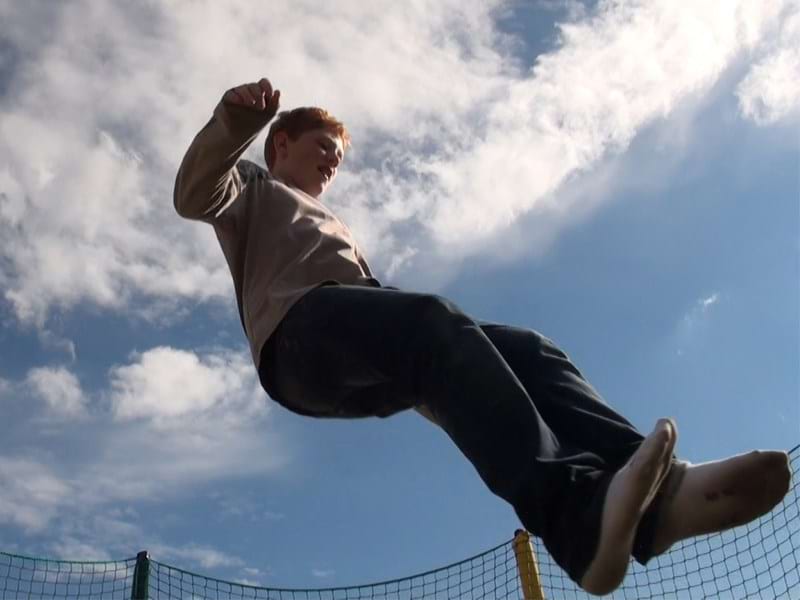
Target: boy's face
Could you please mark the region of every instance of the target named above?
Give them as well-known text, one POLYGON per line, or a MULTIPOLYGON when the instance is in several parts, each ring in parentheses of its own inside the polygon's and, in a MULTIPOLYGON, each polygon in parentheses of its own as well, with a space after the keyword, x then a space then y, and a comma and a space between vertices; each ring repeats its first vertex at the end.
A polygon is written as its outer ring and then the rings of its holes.
POLYGON ((315 198, 321 195, 335 178, 344 153, 342 140, 336 133, 325 129, 317 129, 303 133, 296 141, 290 140, 286 132, 280 131, 275 134, 276 158, 272 174, 287 184, 300 189, 315 198))

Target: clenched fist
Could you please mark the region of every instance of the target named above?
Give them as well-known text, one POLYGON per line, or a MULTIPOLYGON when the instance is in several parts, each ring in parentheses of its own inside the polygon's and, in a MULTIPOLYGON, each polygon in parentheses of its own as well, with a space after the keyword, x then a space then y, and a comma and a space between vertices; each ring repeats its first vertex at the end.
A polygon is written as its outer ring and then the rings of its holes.
POLYGON ((268 79, 263 78, 257 82, 239 85, 226 91, 223 97, 225 103, 244 107, 259 111, 269 112, 273 115, 276 114, 279 106, 280 93, 279 89, 274 91, 268 79))

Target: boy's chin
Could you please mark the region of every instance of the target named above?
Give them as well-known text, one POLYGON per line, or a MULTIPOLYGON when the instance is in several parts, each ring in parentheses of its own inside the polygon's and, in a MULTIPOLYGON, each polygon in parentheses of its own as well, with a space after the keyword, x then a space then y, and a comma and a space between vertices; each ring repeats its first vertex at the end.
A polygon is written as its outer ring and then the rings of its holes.
POLYGON ((326 190, 326 186, 323 184, 321 185, 317 184, 319 185, 312 186, 312 190, 308 194, 316 198, 321 196, 322 195, 323 195, 326 190))
POLYGON ((316 198, 321 195, 324 191, 324 186, 316 183, 312 183, 307 185, 301 186, 302 191, 308 195, 316 198))

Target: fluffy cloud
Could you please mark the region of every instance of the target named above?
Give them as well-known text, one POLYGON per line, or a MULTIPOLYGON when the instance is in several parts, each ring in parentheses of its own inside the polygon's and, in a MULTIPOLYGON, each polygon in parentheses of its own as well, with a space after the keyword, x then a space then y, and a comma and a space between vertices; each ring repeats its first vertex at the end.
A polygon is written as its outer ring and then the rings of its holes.
POLYGON ((32 370, 22 384, 8 383, 8 387, 33 390, 45 399, 43 410, 17 418, 16 431, 28 442, 14 454, 0 455, 0 524, 8 523, 34 531, 58 531, 66 547, 74 548, 88 539, 94 548, 110 541, 101 532, 127 526, 131 521, 123 516, 98 525, 106 507, 134 502, 155 502, 185 495, 197 486, 218 479, 266 474, 287 465, 289 451, 279 433, 268 431, 268 396, 260 390, 248 354, 225 351, 201 355, 162 346, 135 356, 130 364, 117 366, 110 371, 108 387, 91 395, 99 408, 89 416, 84 411, 87 401, 74 374, 63 368, 32 370), (41 429, 41 413, 49 417, 55 412, 59 416, 81 414, 87 418, 72 422, 69 429, 41 429), (59 449, 58 453, 45 451, 46 447, 59 449), (51 522, 59 516, 57 527, 51 522))
POLYGON ((464 107, 484 83, 484 75, 498 70, 499 56, 491 51, 491 4, 482 2, 425 2, 412 11, 401 5, 365 5, 361 2, 337 3, 336 10, 298 2, 274 3, 268 14, 250 2, 137 5, 72 0, 39 12, 14 3, 3 8, 3 40, 19 59, 7 69, 10 81, 0 104, 0 157, 0 235, 3 239, 0 284, 18 319, 42 326, 53 308, 69 308, 84 300, 114 311, 148 310, 132 304, 136 297, 164 303, 161 310, 173 310, 174 300, 220 298, 230 295, 229 277, 210 228, 181 222, 172 209, 171 199, 175 170, 189 142, 207 119, 224 88, 267 74, 283 89, 284 103, 321 103, 349 116, 354 132, 373 128, 406 136, 416 114, 423 111, 430 115, 464 107), (19 33, 33 30, 50 32, 46 41, 19 33), (441 36, 449 28, 453 38, 441 36))
POLYGON ((88 401, 76 376, 65 368, 35 368, 29 371, 27 378, 28 385, 35 395, 44 400, 49 409, 50 415, 69 419, 85 417, 88 401))
POLYGON ((493 235, 515 221, 518 216, 533 209, 565 211, 566 206, 551 207, 552 195, 567 178, 587 170, 607 153, 623 151, 640 128, 667 116, 680 102, 696 98, 711 87, 742 50, 755 46, 780 14, 780 3, 760 4, 744 2, 692 2, 603 2, 594 16, 561 27, 562 39, 559 49, 539 57, 530 77, 508 83, 504 97, 488 107, 488 123, 479 143, 471 143, 459 152, 429 162, 425 168, 443 188, 429 224, 440 240, 462 249, 462 253, 479 238, 493 235), (492 198, 491 210, 487 210, 486 199, 492 198))
POLYGON ((154 555, 158 556, 161 560, 171 560, 179 562, 190 561, 200 565, 206 569, 217 569, 221 567, 241 567, 245 564, 243 560, 235 556, 232 556, 209 547, 197 545, 189 545, 181 547, 177 547, 157 544, 151 548, 154 555))
POLYGON ((0 523, 9 523, 27 530, 41 530, 48 524, 74 491, 72 487, 47 466, 35 460, 22 457, 12 457, 0 456, 0 523))
POLYGON ((186 423, 196 418, 211 418, 216 423, 233 420, 237 423, 244 423, 266 412, 265 394, 257 381, 251 359, 242 353, 212 355, 202 358, 192 352, 165 347, 157 347, 137 356, 134 363, 113 368, 111 372, 111 400, 115 418, 121 421, 145 418, 159 425, 172 423, 185 427, 186 423))
MULTIPOLYGON (((350 223, 378 273, 443 286, 466 257, 483 250, 523 214, 539 211, 548 230, 530 232, 529 239, 552 239, 591 198, 579 197, 566 201, 556 195, 563 183, 591 169, 605 155, 622 152, 637 132, 683 103, 697 99, 743 56, 762 57, 739 89, 744 113, 767 122, 796 102, 785 80, 795 58, 779 49, 765 56, 763 48, 783 21, 781 49, 791 48, 796 36, 791 0, 708 0, 687 4, 664 0, 604 1, 586 12, 573 2, 549 4, 566 8, 572 16, 555 47, 528 71, 513 54, 514 40, 498 31, 496 15, 509 9, 503 1, 424 0, 415 4, 343 2, 327 5, 310 0, 273 2, 268 14, 250 2, 139 4, 70 0, 39 11, 16 2, 3 7, 3 41, 17 59, 1 66, 9 81, 0 100, 0 223, 0 284, 17 318, 43 327, 54 308, 68 309, 82 302, 151 319, 173 313, 184 300, 230 299, 229 275, 209 226, 181 221, 171 207, 172 182, 181 156, 226 87, 267 75, 282 92, 283 106, 322 104, 346 121, 356 140, 344 172, 326 200, 350 223), (51 31, 46 39, 24 34, 34 29, 51 31)), ((249 156, 261 155, 258 141, 249 156)))
POLYGON ((737 88, 740 108, 743 115, 762 125, 772 124, 800 109, 800 3, 795 2, 787 8, 778 34, 774 36, 774 42, 766 45, 768 49, 765 55, 753 64, 748 74, 737 88))

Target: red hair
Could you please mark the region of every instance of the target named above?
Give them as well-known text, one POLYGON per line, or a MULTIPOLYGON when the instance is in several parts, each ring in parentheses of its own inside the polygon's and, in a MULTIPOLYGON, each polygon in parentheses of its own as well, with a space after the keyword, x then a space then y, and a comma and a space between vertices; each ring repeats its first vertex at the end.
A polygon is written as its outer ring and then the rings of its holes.
POLYGON ((316 107, 301 107, 288 111, 280 112, 277 119, 272 123, 265 143, 264 154, 267 165, 270 170, 274 167, 276 156, 274 145, 274 137, 277 132, 284 131, 288 134, 290 140, 295 141, 304 133, 318 129, 326 129, 339 136, 345 149, 351 145, 351 137, 344 124, 336 119, 326 110, 316 107))

